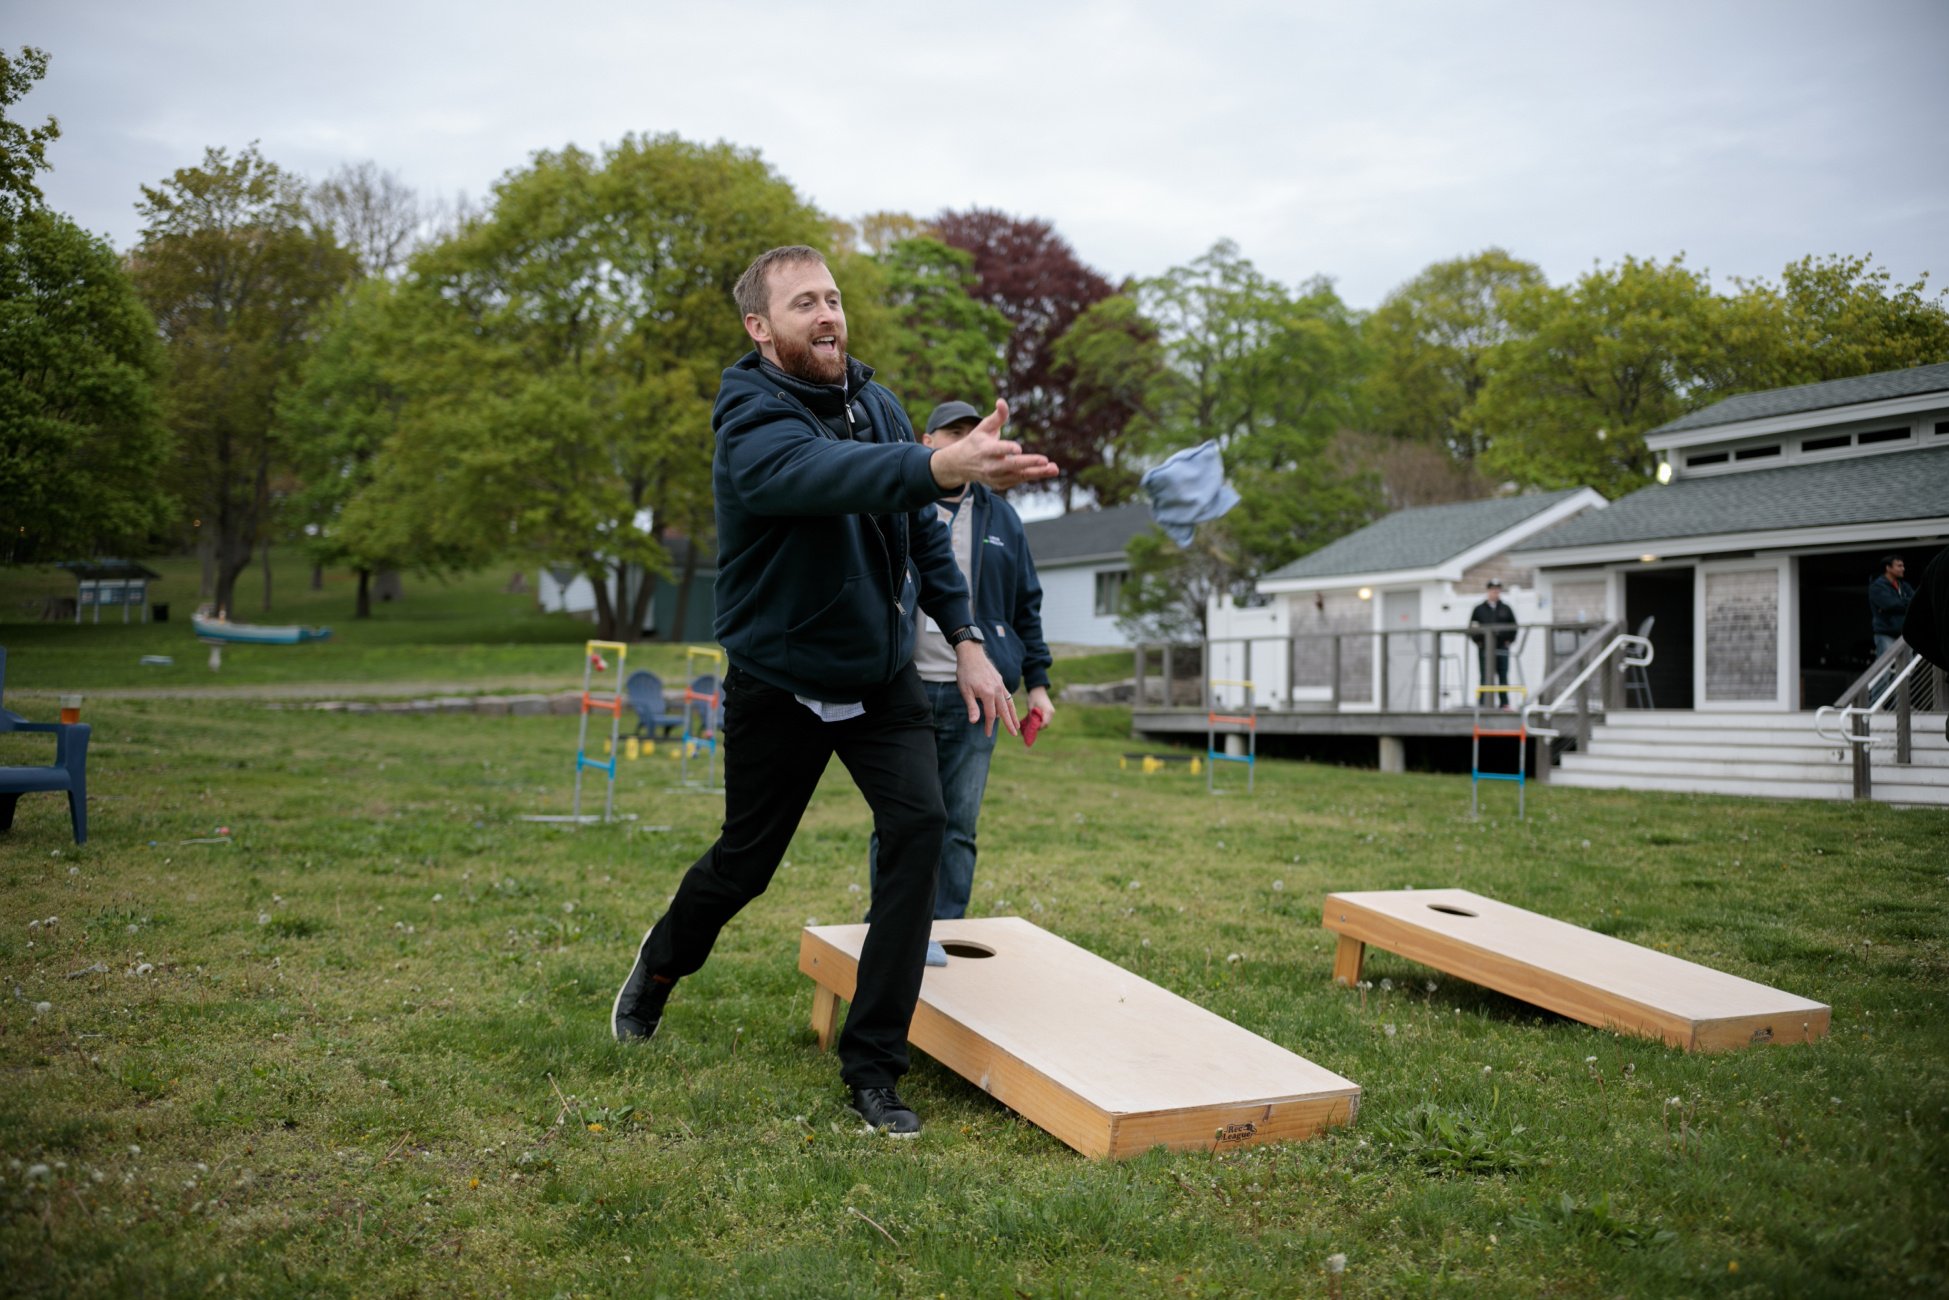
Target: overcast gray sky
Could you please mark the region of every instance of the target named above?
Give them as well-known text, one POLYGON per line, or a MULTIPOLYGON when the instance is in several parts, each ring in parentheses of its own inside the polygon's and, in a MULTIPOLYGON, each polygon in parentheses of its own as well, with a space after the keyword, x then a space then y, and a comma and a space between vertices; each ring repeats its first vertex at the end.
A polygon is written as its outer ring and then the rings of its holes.
POLYGON ((26 121, 56 114, 63 129, 44 188, 53 204, 122 248, 135 241, 138 188, 200 159, 204 146, 260 142, 267 157, 308 176, 369 157, 428 194, 476 196, 538 149, 612 142, 628 132, 666 132, 754 147, 807 197, 834 215, 988 206, 1051 220, 1089 262, 1114 278, 1160 273, 1229 236, 1266 272, 1288 283, 1322 272, 1363 308, 1431 262, 1500 244, 1564 282, 1596 263, 1685 253, 1723 288, 1730 276, 1771 276, 1803 253, 1870 253, 1904 282, 1930 271, 1935 290, 1949 283, 1948 4, 1943 0, 1356 3, 999 1, 950 7, 872 0, 819 6, 780 0, 394 3, 283 4, 226 0, 5 0, 0 40, 47 49, 52 71, 15 113, 26 121))

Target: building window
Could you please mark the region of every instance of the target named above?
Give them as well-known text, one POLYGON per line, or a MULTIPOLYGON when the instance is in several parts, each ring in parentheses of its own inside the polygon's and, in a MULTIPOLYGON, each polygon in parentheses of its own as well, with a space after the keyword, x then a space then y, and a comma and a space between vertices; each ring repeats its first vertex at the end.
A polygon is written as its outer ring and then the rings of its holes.
POLYGON ((1842 434, 1829 436, 1804 438, 1801 445, 1803 452, 1816 452, 1848 447, 1852 442, 1852 435, 1842 434))
POLYGON ((1123 587, 1128 577, 1128 570, 1098 572, 1095 576, 1094 613, 1099 616, 1115 616, 1121 612, 1123 587))
POLYGON ((1729 454, 1725 452, 1713 452, 1688 455, 1685 461, 1688 467, 1698 467, 1727 463, 1729 454))
POLYGON ((1906 428, 1888 429, 1862 433, 1857 436, 1857 445, 1864 446, 1899 441, 1907 441, 1910 437, 1910 430, 1906 428))
POLYGON ((1781 453, 1781 445, 1775 444, 1764 446, 1741 449, 1736 452, 1736 460, 1743 461, 1763 458, 1778 457, 1781 453))

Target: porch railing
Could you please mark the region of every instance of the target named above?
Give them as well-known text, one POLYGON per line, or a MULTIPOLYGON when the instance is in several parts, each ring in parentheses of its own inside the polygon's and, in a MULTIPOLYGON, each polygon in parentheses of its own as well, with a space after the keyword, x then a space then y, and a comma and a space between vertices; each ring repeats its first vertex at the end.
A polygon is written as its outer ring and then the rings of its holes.
MULTIPOLYGON (((1481 638, 1496 635, 1491 628, 1410 628, 1214 638, 1190 643, 1142 642, 1135 647, 1134 693, 1137 706, 1208 708, 1214 701, 1213 663, 1222 664, 1218 677, 1252 679, 1260 710, 1338 711, 1348 705, 1385 712, 1432 712, 1469 707, 1481 638)), ((1523 684, 1520 664, 1533 657, 1535 638, 1543 638, 1546 680, 1567 660, 1582 655, 1592 636, 1616 625, 1583 622, 1532 624, 1519 627, 1510 650, 1513 684, 1523 684)))
POLYGON ((1574 708, 1578 752, 1588 752, 1593 704, 1591 688, 1595 679, 1605 712, 1616 706, 1620 677, 1625 671, 1647 667, 1655 658, 1652 643, 1643 636, 1621 632, 1622 621, 1607 623, 1579 652, 1550 675, 1523 710, 1525 729, 1547 741, 1561 738, 1561 729, 1548 725, 1562 711, 1574 708))
POLYGON ((1949 705, 1949 675, 1914 653, 1904 640, 1898 639, 1831 705, 1815 710, 1815 734, 1850 751, 1853 797, 1858 800, 1872 799, 1874 750, 1892 750, 1892 761, 1900 766, 1911 763, 1914 714, 1941 712, 1949 705), (1878 733, 1873 724, 1877 716, 1889 716, 1892 724, 1878 733))

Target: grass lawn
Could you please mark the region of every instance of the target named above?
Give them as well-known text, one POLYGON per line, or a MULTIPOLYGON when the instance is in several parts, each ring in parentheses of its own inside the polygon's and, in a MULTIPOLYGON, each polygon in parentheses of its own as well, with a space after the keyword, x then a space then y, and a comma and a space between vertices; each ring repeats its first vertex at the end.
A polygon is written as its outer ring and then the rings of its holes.
MULTIPOLYGON (((394 694, 410 683, 464 692, 545 691, 581 685, 581 645, 595 633, 584 618, 538 612, 528 572, 529 594, 507 594, 511 564, 445 581, 407 577, 403 601, 373 604, 371 619, 355 620, 356 578, 349 571, 326 571, 322 590, 310 589, 311 569, 294 550, 274 560, 273 606, 263 612, 261 571, 254 566, 239 584, 240 621, 331 627, 331 639, 297 646, 226 646, 219 672, 207 668, 208 649, 195 639, 189 622, 198 588, 197 562, 188 556, 146 560, 165 580, 152 586, 152 598, 170 604, 170 622, 122 625, 120 608, 103 609, 101 625, 40 622, 39 612, 46 597, 74 595, 73 577, 59 568, 0 568, 0 646, 7 647, 6 690, 11 693, 100 692, 113 696, 135 692, 224 693, 303 690, 344 695, 394 694), (142 656, 171 657, 171 666, 143 666, 142 656)), ((1133 668, 1128 652, 1064 660, 1055 684, 1128 678, 1133 668)), ((631 647, 628 668, 648 667, 672 686, 683 677, 687 662, 681 645, 646 643, 631 647)))
MULTIPOLYGON (((595 634, 586 619, 536 610, 531 569, 527 594, 507 594, 512 564, 447 581, 406 577, 403 601, 373 604, 371 619, 355 620, 356 578, 347 571, 327 571, 322 590, 310 589, 310 568, 294 550, 274 561, 273 606, 263 611, 261 570, 254 566, 238 583, 239 621, 330 626, 331 639, 297 646, 226 646, 220 672, 207 668, 208 649, 195 639, 189 619, 197 604, 198 574, 194 558, 174 557, 144 561, 166 577, 152 588, 152 598, 170 604, 170 622, 122 625, 120 608, 104 608, 102 624, 40 623, 37 614, 46 595, 74 595, 73 578, 61 569, 0 569, 0 644, 8 648, 7 689, 11 692, 286 687, 314 683, 382 688, 391 683, 439 684, 461 690, 542 690, 580 686, 580 644, 595 634), (171 667, 141 666, 143 655, 169 656, 171 667)), ((674 682, 685 666, 681 646, 645 645, 632 650, 630 667, 645 666, 674 682)))
MULTIPOLYGON (((1032 752, 1003 745, 990 788, 975 913, 1022 915, 1360 1083, 1358 1124, 1304 1144, 1093 1164, 924 1058, 902 1088, 928 1124, 917 1143, 862 1136, 807 1028, 811 985, 794 968, 800 926, 855 919, 864 907, 866 813, 835 764, 771 890, 732 925, 707 968, 679 988, 657 1041, 628 1049, 607 1040, 609 1001, 642 931, 716 827, 719 798, 673 790, 674 764, 658 756, 623 766, 618 804, 641 821, 568 833, 516 820, 567 808, 574 719, 322 714, 197 700, 91 700, 93 840, 76 849, 56 796, 28 796, 0 849, 0 1065, 0 1261, 9 1294, 415 1295, 1927 1295, 1949 1286, 1949 1029, 1945 1029, 1949 817, 1939 811, 1537 789, 1521 823, 1501 787, 1484 792, 1493 816, 1470 822, 1466 780, 1264 761, 1256 795, 1208 798, 1200 777, 1118 771, 1127 713, 1068 708, 1032 752), (1376 952, 1364 994, 1334 989, 1319 903, 1328 890, 1456 884, 1834 1004, 1833 1035, 1820 1045, 1693 1056, 1575 1024, 1376 952)), ((117 668, 36 627, 11 668, 38 685, 117 668)), ((544 672, 582 634, 545 638, 538 618, 490 649, 484 672, 544 672)))

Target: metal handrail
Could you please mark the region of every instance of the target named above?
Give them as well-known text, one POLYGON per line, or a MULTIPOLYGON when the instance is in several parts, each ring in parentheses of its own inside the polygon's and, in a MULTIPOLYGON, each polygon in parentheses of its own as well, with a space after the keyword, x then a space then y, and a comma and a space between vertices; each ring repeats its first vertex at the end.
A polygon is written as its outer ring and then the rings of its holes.
POLYGON ((1614 619, 1593 630, 1590 636, 1535 688, 1539 702, 1548 694, 1559 680, 1577 670, 1578 664, 1607 637, 1614 635, 1623 625, 1622 619, 1614 619))
POLYGON ((1864 705, 1826 705, 1816 710, 1814 729, 1820 738, 1840 746, 1871 744, 1873 734, 1846 730, 1854 718, 1869 716, 1879 711, 1907 682, 1925 660, 1911 653, 1905 641, 1898 638, 1841 698, 1845 700, 1864 693, 1866 687, 1876 676, 1888 673, 1895 659, 1906 652, 1910 654, 1908 663, 1888 681, 1888 685, 1870 702, 1864 705), (1828 727, 1830 721, 1843 729, 1830 733, 1828 727))
POLYGON ((1526 704, 1522 711, 1523 725, 1532 735, 1553 738, 1560 736, 1558 730, 1538 725, 1533 719, 1539 717, 1551 717, 1564 706, 1570 696, 1621 649, 1630 649, 1634 655, 1641 652, 1642 657, 1625 657, 1618 663, 1620 668, 1648 666, 1655 658, 1652 643, 1646 638, 1633 634, 1618 634, 1560 692, 1554 701, 1536 701, 1526 704))

